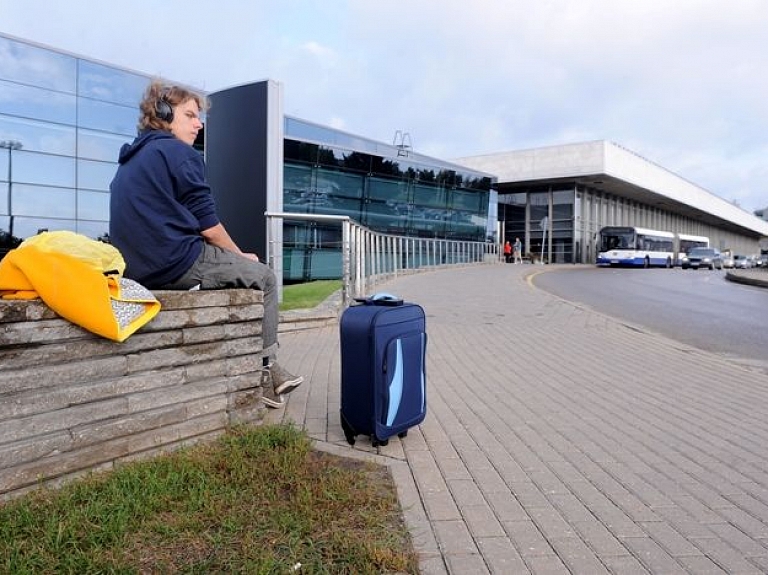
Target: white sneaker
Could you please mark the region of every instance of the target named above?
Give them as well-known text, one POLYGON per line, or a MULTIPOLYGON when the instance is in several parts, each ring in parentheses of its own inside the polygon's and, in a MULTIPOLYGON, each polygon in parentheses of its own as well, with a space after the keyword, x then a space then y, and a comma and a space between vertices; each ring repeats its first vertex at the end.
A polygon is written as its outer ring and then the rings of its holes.
POLYGON ((273 362, 269 367, 275 394, 277 395, 290 393, 302 383, 304 379, 302 376, 295 376, 280 366, 277 362, 273 362))
POLYGON ((285 403, 284 397, 280 394, 275 392, 273 381, 270 370, 267 368, 263 368, 261 379, 262 395, 261 400, 267 407, 275 409, 282 407, 285 403))

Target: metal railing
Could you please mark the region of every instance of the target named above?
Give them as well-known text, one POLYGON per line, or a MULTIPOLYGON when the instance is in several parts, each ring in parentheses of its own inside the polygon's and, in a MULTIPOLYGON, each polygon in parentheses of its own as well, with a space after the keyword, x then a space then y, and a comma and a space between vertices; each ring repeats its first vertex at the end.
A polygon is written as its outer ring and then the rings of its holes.
POLYGON ((337 223, 341 228, 341 243, 339 247, 341 257, 342 305, 347 306, 353 298, 368 296, 376 285, 404 273, 420 270, 451 265, 478 263, 497 263, 501 260, 499 246, 492 242, 483 242, 401 236, 375 232, 353 221, 347 216, 278 212, 269 212, 264 213, 267 219, 267 263, 275 271, 282 293, 283 271, 283 258, 282 223, 286 220, 332 224, 337 223))

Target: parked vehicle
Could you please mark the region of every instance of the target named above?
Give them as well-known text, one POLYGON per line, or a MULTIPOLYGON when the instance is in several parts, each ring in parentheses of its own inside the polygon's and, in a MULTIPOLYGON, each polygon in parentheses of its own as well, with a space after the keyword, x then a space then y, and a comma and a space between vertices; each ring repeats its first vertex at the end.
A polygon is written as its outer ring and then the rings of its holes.
POLYGON ((749 269, 753 267, 753 263, 750 257, 745 255, 735 254, 733 258, 734 265, 732 266, 736 269, 749 269))
POLYGON ((733 269, 735 264, 734 260, 734 256, 728 254, 723 256, 722 255, 723 267, 723 268, 728 269, 733 269))
POLYGON ((685 254, 695 247, 710 247, 709 238, 705 236, 699 236, 680 233, 676 233, 676 256, 675 265, 680 265, 685 254))
POLYGON ((713 270, 723 268, 723 261, 720 252, 712 248, 697 247, 692 249, 683 257, 681 265, 684 270, 689 268, 696 269, 701 267, 713 270))

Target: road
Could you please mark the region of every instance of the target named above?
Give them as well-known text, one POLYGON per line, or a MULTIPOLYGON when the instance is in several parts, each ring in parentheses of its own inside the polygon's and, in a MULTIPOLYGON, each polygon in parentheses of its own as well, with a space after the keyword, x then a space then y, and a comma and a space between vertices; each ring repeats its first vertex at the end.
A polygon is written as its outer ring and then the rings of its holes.
POLYGON ((622 269, 575 266, 553 269, 536 275, 532 280, 534 285, 569 301, 577 302, 593 309, 667 336, 695 347, 752 363, 768 365, 768 289, 748 286, 727 281, 723 271, 671 269, 622 269))

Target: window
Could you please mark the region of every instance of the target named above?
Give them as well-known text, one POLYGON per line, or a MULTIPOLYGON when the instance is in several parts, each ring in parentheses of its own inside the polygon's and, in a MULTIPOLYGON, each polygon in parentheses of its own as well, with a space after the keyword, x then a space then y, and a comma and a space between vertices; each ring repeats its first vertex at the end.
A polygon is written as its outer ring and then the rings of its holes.
POLYGON ((44 217, 74 219, 76 215, 75 208, 75 193, 73 189, 53 187, 13 184, 13 216, 44 217))
MULTIPOLYGON (((76 58, 49 50, 0 36, 0 77, 13 82, 71 94, 76 93, 76 58)), ((5 93, 4 88, 0 88, 0 93, 5 93)))
POLYGON ((138 106, 149 83, 149 79, 143 76, 120 70, 98 63, 80 59, 78 63, 78 96, 102 101, 120 104, 134 108, 138 116, 138 106))
POLYGON ((13 173, 14 191, 18 183, 35 184, 75 188, 75 158, 65 156, 57 156, 26 151, 22 149, 13 152, 13 173))
POLYGON ((136 128, 139 114, 137 108, 93 100, 80 98, 78 102, 79 123, 80 127, 106 131, 131 136, 136 135, 136 128))
POLYGON ((86 160, 77 160, 78 172, 77 176, 78 182, 78 188, 83 188, 95 190, 108 191, 111 182, 116 172, 117 164, 112 162, 101 162, 86 160))
POLYGON ((0 80, 0 112, 5 115, 51 122, 73 126, 76 124, 76 97, 73 95, 56 92, 39 88, 15 84, 0 80))
POLYGON ((110 197, 108 192, 102 192, 79 190, 77 193, 77 218, 81 220, 98 220, 109 221, 109 203, 110 197))
POLYGON ((390 203, 407 203, 409 197, 407 183, 399 180, 387 180, 379 178, 369 178, 369 183, 368 197, 372 200, 381 200, 390 203))
MULTIPOLYGON (((76 151, 75 127, 43 122, 31 119, 17 118, 0 115, 0 139, 8 139, 15 140, 21 143, 24 151, 43 152, 52 154, 74 156, 76 151)), ((0 180, 7 180, 7 166, 4 169, 0 168, 0 180)), ((3 149, 1 154, 7 156, 7 149, 3 149)), ((7 163, 7 157, 1 161, 7 163)))
POLYGON ((90 130, 79 128, 77 132, 77 136, 78 156, 82 158, 112 162, 116 163, 118 158, 120 149, 123 144, 131 142, 133 137, 90 130))

